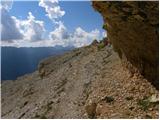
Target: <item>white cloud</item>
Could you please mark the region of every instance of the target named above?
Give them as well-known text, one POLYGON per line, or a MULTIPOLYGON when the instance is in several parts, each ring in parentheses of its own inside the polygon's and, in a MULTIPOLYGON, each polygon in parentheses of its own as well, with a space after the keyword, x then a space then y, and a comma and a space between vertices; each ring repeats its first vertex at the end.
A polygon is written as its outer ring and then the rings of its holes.
POLYGON ((69 37, 69 33, 68 33, 66 28, 62 22, 59 22, 57 27, 56 27, 54 31, 50 32, 49 37, 49 38, 54 40, 57 39, 61 40, 62 39, 68 39, 69 37))
POLYGON ((40 6, 44 8, 45 8, 45 10, 47 14, 46 15, 53 21, 58 18, 62 17, 65 13, 65 11, 61 10, 60 6, 58 4, 58 0, 40 0, 39 5, 40 6))
POLYGON ((0 5, 1 13, 1 39, 2 41, 15 42, 15 40, 25 40, 23 39, 30 41, 36 41, 44 39, 43 36, 43 35, 45 31, 44 25, 43 21, 36 20, 34 16, 33 16, 31 12, 28 13, 28 16, 26 20, 22 20, 15 18, 17 17, 11 16, 10 17, 9 10, 10 10, 12 6, 12 2, 8 1, 3 1, 1 7, 0 5))
POLYGON ((42 40, 45 38, 43 37, 45 32, 44 23, 43 21, 36 20, 34 16, 33 16, 31 12, 30 13, 29 11, 28 16, 26 20, 20 20, 15 17, 12 17, 16 23, 16 25, 20 31, 23 35, 24 36, 23 39, 30 41, 37 41, 42 40))
POLYGON ((2 9, 3 8, 8 11, 12 8, 13 1, 12 0, 8 0, 4 1, 5 0, 1 1, 0 8, 2 9))
POLYGON ((102 35, 103 39, 105 37, 107 37, 107 32, 105 30, 103 33, 102 31, 102 35))
POLYGON ((23 36, 20 32, 16 25, 16 23, 12 17, 10 16, 8 12, 9 6, 8 7, 6 3, 5 6, 1 6, 1 40, 4 41, 8 41, 12 42, 12 40, 17 39, 22 39, 23 37, 23 36))
POLYGON ((40 6, 44 8, 47 14, 46 14, 53 23, 53 27, 54 27, 53 31, 46 31, 45 29, 44 22, 36 19, 32 13, 30 11, 28 14, 27 19, 23 20, 21 20, 15 17, 16 16, 11 16, 9 15, 7 10, 11 8, 6 6, 2 14, 2 23, 1 27, 2 39, 1 46, 5 46, 26 47, 49 47, 57 45, 66 46, 70 46, 79 47, 83 46, 88 45, 95 39, 100 39, 100 31, 96 29, 88 32, 83 29, 80 27, 76 28, 72 33, 68 33, 68 30, 63 23, 63 22, 57 19, 61 17, 65 14, 65 11, 61 10, 57 0, 49 0, 43 1, 45 0, 40 0, 39 5, 40 6), (46 36, 44 35, 48 32, 49 32, 46 36))
POLYGON ((56 27, 54 31, 50 32, 50 42, 52 42, 52 45, 56 45, 56 44, 64 46, 70 46, 79 47, 83 46, 88 45, 95 39, 99 39, 100 35, 100 34, 99 30, 96 29, 90 32, 87 32, 80 27, 76 28, 74 32, 73 33, 69 33, 67 32, 67 28, 63 25, 64 24, 60 22, 59 26, 57 28, 56 27))
POLYGON ((100 32, 97 30, 96 29, 89 32, 87 32, 81 28, 80 27, 76 28, 74 32, 72 33, 67 33, 67 29, 65 27, 65 30, 62 26, 58 26, 54 31, 50 32, 50 39, 37 41, 28 41, 24 39, 22 40, 16 40, 11 43, 4 41, 2 43, 3 46, 7 46, 24 47, 51 47, 56 45, 60 45, 65 47, 68 46, 80 47, 85 46, 91 44, 91 42, 95 39, 99 39, 100 35, 100 32))
POLYGON ((76 29, 72 37, 73 41, 72 39, 73 44, 75 47, 79 47, 91 44, 91 42, 95 39, 99 39, 100 35, 100 34, 99 30, 96 29, 89 32, 87 32, 81 28, 79 27, 77 28, 76 29))
POLYGON ((67 29, 62 22, 59 22, 59 23, 54 30, 49 33, 49 39, 42 39, 41 33, 42 33, 45 31, 41 29, 43 29, 43 25, 40 21, 36 21, 37 22, 35 23, 35 18, 33 17, 31 13, 30 13, 27 20, 21 21, 13 17, 13 19, 15 19, 17 25, 21 32, 24 36, 23 39, 19 40, 14 40, 10 43, 7 41, 2 41, 1 46, 6 46, 25 47, 51 47, 56 45, 67 46, 81 47, 84 46, 91 44, 91 42, 95 39, 99 39, 100 35, 100 34, 99 30, 96 29, 89 32, 87 32, 80 27, 76 28, 74 32, 70 33, 66 32, 68 31, 67 29), (36 23, 38 27, 33 27, 36 23), (38 31, 39 29, 40 31, 40 32, 38 31), (36 33, 38 34, 35 34, 36 33))

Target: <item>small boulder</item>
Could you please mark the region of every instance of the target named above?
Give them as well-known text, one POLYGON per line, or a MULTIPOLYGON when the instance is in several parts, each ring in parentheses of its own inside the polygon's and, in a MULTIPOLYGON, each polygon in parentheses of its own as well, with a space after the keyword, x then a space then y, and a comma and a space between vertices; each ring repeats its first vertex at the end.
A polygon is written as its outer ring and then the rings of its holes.
POLYGON ((97 104, 93 102, 89 103, 89 104, 85 106, 85 109, 87 113, 89 118, 95 118, 96 112, 96 110, 97 104))
POLYGON ((149 102, 154 103, 160 102, 159 101, 159 99, 157 95, 155 94, 154 94, 150 97, 149 98, 149 102))

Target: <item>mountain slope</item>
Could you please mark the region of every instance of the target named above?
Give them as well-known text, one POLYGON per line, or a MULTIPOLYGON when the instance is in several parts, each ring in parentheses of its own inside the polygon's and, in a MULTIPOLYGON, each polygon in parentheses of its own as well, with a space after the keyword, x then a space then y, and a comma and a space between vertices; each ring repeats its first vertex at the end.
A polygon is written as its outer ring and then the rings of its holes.
POLYGON ((79 48, 72 51, 56 57, 51 57, 44 60, 39 64, 38 70, 31 74, 26 75, 21 77, 14 81, 4 81, 2 84, 2 118, 150 118, 158 118, 158 104, 157 100, 158 92, 149 82, 140 75, 135 73, 134 75, 129 73, 128 69, 123 68, 120 60, 117 54, 113 51, 111 47, 105 47, 100 49, 93 45, 90 46, 79 48))
POLYGON ((23 75, 27 73, 31 73, 35 71, 37 69, 38 63, 41 60, 50 56, 54 56, 62 54, 74 48, 72 47, 68 47, 56 46, 54 47, 39 47, 35 48, 29 47, 31 48, 23 47, 19 48, 13 47, 2 47, 1 50, 1 70, 2 68, 1 75, 1 79, 4 80, 14 80, 18 77, 23 75))

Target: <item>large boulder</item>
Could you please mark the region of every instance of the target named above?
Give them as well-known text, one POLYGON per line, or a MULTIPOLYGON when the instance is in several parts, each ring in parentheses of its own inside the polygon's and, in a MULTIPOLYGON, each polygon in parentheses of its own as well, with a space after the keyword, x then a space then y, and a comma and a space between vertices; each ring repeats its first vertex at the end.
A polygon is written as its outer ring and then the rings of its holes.
POLYGON ((118 53, 124 64, 131 72, 132 73, 138 72, 140 73, 157 87, 158 87, 159 71, 159 5, 158 1, 104 1, 93 1, 92 4, 95 9, 99 12, 100 12, 103 17, 104 21, 104 25, 103 28, 106 29, 109 41, 112 43, 114 48, 118 53))

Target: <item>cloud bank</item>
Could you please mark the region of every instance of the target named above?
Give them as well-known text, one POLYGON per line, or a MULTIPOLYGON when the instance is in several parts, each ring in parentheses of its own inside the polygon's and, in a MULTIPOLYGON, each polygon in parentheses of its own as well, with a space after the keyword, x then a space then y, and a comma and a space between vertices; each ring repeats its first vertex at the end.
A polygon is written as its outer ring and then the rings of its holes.
POLYGON ((66 46, 70 46, 79 47, 90 44, 94 39, 99 39, 101 34, 99 30, 96 29, 88 32, 84 30, 80 27, 78 27, 71 33, 68 32, 68 30, 64 24, 64 23, 59 19, 65 15, 65 11, 61 9, 61 8, 58 3, 58 0, 50 0, 44 1, 46 0, 40 0, 39 5, 40 7, 44 8, 47 17, 52 21, 54 30, 50 31, 47 31, 45 28, 44 22, 36 19, 32 12, 28 12, 28 14, 27 19, 23 20, 18 19, 14 16, 10 16, 9 13, 10 7, 11 9, 11 4, 9 3, 3 3, 1 7, 2 16, 1 29, 1 37, 2 41, 1 42, 1 46, 5 46, 26 47, 49 47, 57 45, 66 46))
POLYGON ((30 42, 42 40, 44 39, 43 36, 46 30, 45 30, 44 26, 44 22, 42 21, 36 20, 34 16, 33 16, 31 12, 29 12, 26 20, 20 20, 15 17, 12 17, 12 18, 15 22, 18 29, 24 37, 22 38, 25 40, 32 41, 30 42))
POLYGON ((23 37, 23 36, 20 32, 16 25, 16 23, 13 18, 9 15, 8 10, 9 10, 9 6, 6 5, 8 4, 4 4, 4 6, 1 6, 1 40, 6 41, 11 41, 15 39, 22 39, 23 37))

